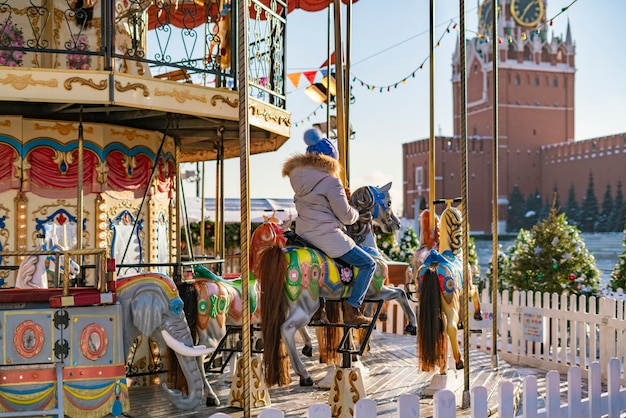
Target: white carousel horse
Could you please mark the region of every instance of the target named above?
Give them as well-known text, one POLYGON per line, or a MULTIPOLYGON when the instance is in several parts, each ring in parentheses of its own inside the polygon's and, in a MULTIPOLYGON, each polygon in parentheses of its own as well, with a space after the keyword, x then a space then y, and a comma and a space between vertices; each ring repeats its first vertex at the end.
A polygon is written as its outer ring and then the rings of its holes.
MULTIPOLYGON (((268 225, 266 237, 273 237, 259 254, 257 278, 261 284, 262 324, 266 384, 270 386, 277 384, 281 385, 289 383, 288 366, 281 361, 284 357, 281 339, 285 344, 292 368, 300 377, 300 386, 310 386, 314 382, 298 355, 295 344, 295 332, 307 326, 320 305, 320 299, 337 300, 348 296, 351 287, 341 279, 351 276, 348 272, 349 268, 340 266, 332 259, 314 248, 304 247, 286 247, 286 240, 279 226, 265 223, 258 228, 268 225)), ((351 203, 362 215, 369 214, 369 221, 363 220, 348 232, 354 237, 356 233, 361 233, 363 239, 354 239, 360 244, 367 236, 372 234, 372 222, 376 222, 386 234, 399 228, 400 224, 391 207, 389 193, 391 183, 379 188, 371 186, 357 189, 351 196, 351 203)), ((366 294, 366 299, 397 300, 404 310, 408 323, 406 331, 414 335, 416 330, 416 318, 403 289, 383 285, 384 277, 375 275, 366 294)), ((377 263, 377 270, 382 268, 383 260, 375 258, 377 263)))
MULTIPOLYGON (((56 271, 56 257, 53 253, 49 255, 32 255, 26 256, 20 265, 18 270, 15 284, 15 288, 30 289, 39 289, 48 288, 49 281, 54 282, 56 271)), ((44 240, 39 250, 43 251, 62 252, 67 250, 57 242, 56 237, 51 237, 44 240)), ((78 264, 70 259, 70 271, 69 273, 70 279, 74 279, 80 272, 80 268, 78 264)), ((65 262, 64 255, 59 256, 59 272, 62 277, 65 267, 65 262)))

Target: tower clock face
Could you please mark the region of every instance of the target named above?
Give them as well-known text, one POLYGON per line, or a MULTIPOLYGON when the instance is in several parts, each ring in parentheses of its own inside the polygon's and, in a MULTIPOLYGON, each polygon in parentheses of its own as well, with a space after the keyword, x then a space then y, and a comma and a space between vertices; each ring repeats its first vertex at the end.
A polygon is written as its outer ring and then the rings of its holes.
POLYGON ((544 17, 545 8, 542 0, 511 0, 510 9, 511 15, 518 25, 525 27, 534 27, 538 25, 544 17))
POLYGON ((492 26, 492 6, 493 0, 483 0, 479 7, 479 28, 481 33, 485 35, 490 35, 492 26))
POLYGON ((492 5, 495 1, 496 6, 497 16, 499 17, 501 11, 500 0, 483 0, 479 7, 479 29, 481 34, 488 36, 492 36, 492 26, 493 20, 492 9, 493 11, 492 5))

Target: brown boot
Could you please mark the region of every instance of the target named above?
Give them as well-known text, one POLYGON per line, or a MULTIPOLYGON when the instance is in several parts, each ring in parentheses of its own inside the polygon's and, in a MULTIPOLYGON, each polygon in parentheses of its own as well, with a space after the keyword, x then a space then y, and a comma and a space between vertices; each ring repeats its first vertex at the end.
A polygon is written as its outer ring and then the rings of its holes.
POLYGON ((344 314, 343 318, 344 324, 359 325, 369 324, 372 322, 372 318, 364 316, 361 312, 359 308, 354 307, 345 302, 343 304, 343 314, 344 314))

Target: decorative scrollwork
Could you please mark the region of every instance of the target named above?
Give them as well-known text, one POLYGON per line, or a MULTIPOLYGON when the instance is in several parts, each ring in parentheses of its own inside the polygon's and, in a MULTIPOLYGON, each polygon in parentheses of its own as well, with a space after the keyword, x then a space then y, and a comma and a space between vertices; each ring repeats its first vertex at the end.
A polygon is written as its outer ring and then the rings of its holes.
POLYGON ((58 83, 57 79, 51 79, 46 81, 36 80, 33 79, 32 74, 27 74, 22 76, 18 76, 13 74, 7 74, 6 78, 0 79, 0 84, 11 85, 14 89, 19 90, 23 90, 29 86, 34 86, 41 85, 49 87, 57 87, 58 83))
POLYGON ((254 105, 249 106, 252 115, 262 118, 266 121, 271 121, 279 125, 284 125, 290 128, 291 124, 291 121, 289 117, 281 116, 275 114, 270 111, 266 108, 258 107, 254 105))
POLYGON ((231 99, 227 97, 220 95, 214 95, 211 99, 211 104, 212 106, 216 106, 218 100, 219 100, 225 103, 229 106, 234 108, 238 107, 239 103, 239 100, 237 99, 231 101, 231 99))
POLYGON ((146 85, 139 83, 127 83, 127 85, 126 86, 122 86, 120 82, 116 80, 115 85, 115 89, 120 92, 125 92, 131 90, 135 90, 139 89, 143 91, 143 93, 142 93, 144 97, 149 97, 150 95, 149 91, 146 85))
POLYGON ((67 91, 72 90, 72 83, 78 83, 82 85, 91 87, 97 90, 105 90, 108 86, 107 80, 102 80, 97 84, 91 79, 87 80, 79 77, 71 77, 64 81, 64 86, 67 91))
POLYGON ((186 102, 188 100, 196 100, 206 104, 207 100, 205 95, 200 96, 196 95, 192 95, 189 90, 180 91, 175 89, 168 91, 162 91, 158 89, 155 89, 155 96, 169 96, 174 98, 177 102, 182 103, 186 102))

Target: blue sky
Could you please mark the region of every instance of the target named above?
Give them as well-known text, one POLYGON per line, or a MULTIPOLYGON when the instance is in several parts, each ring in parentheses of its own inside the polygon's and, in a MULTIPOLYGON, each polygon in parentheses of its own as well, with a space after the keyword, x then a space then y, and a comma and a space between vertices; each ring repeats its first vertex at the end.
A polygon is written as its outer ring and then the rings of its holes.
MULTIPOLYGON (((429 0, 360 0, 353 5, 352 76, 374 86, 392 86, 389 91, 369 90, 356 81, 352 89, 356 100, 350 108, 350 119, 356 134, 349 147, 350 185, 352 189, 367 185, 382 185, 392 180, 393 208, 401 215, 402 199, 402 144, 429 137, 429 62, 398 88, 393 85, 413 73, 429 55, 429 0)), ((575 140, 626 132, 626 0, 570 0, 547 0, 547 17, 552 18, 571 3, 569 9, 554 20, 549 35, 565 35, 568 18, 576 47, 575 140)), ((297 89, 287 80, 287 108, 292 114, 292 137, 281 149, 273 153, 250 156, 250 198, 289 198, 293 196, 288 179, 281 177, 282 162, 292 154, 305 150, 302 133, 314 123, 325 121, 326 111, 320 108, 305 95, 304 88, 309 84, 303 81, 297 89)), ((311 13, 296 10, 287 16, 287 73, 317 69, 327 57, 327 11, 311 13)), ((452 56, 459 31, 458 26, 444 36, 435 52, 435 125, 437 134, 452 135, 452 56)), ((459 22, 459 1, 437 0, 435 13, 436 39, 440 38, 450 21, 459 22)), ((226 197, 239 197, 239 160, 226 161, 226 197)), ((477 29, 478 1, 465 1, 467 38, 474 37, 477 29)), ((206 197, 214 197, 215 162, 206 162, 206 197)))

